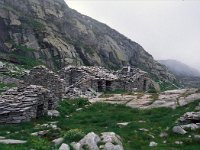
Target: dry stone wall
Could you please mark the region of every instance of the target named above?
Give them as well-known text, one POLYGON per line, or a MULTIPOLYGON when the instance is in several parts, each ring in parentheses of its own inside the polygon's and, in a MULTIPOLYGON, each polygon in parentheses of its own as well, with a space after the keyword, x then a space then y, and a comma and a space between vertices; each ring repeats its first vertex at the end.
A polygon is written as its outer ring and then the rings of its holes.
POLYGON ((27 85, 39 85, 44 87, 48 89, 53 93, 59 98, 61 99, 64 92, 64 86, 63 81, 64 80, 60 79, 59 75, 58 75, 44 66, 36 66, 38 67, 34 67, 28 74, 24 76, 24 84, 27 85))
POLYGON ((47 114, 48 109, 56 109, 58 101, 54 94, 53 94, 48 90, 42 87, 42 86, 31 85, 23 89, 17 88, 12 88, 2 94, 0 98, 0 123, 18 123, 28 121, 33 118, 37 118, 47 114))

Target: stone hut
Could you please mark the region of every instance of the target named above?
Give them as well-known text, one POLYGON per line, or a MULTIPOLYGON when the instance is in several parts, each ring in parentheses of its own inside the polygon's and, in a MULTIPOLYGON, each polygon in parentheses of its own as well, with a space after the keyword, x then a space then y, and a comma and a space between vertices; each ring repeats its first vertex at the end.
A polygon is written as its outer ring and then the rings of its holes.
POLYGON ((116 71, 111 71, 101 67, 93 66, 95 67, 81 66, 77 67, 73 66, 69 66, 65 68, 63 68, 60 72, 60 77, 64 79, 65 83, 65 87, 68 87, 66 91, 65 90, 66 94, 69 93, 76 88, 76 91, 82 91, 79 93, 86 93, 89 91, 101 92, 102 91, 123 90, 132 91, 136 89, 139 90, 144 91, 148 90, 149 86, 151 85, 151 81, 147 76, 145 72, 135 68, 124 68, 121 70, 114 72, 116 71))
POLYGON ((28 74, 24 76, 24 84, 27 85, 39 85, 44 87, 48 89, 53 93, 60 99, 62 98, 62 95, 64 92, 63 80, 61 79, 60 79, 59 75, 58 75, 44 66, 37 66, 33 68, 28 74))
POLYGON ((23 89, 17 88, 13 88, 8 90, 1 95, 0 100, 0 123, 17 123, 29 121, 33 118, 37 118, 47 114, 48 110, 52 110, 57 108, 58 98, 48 90, 42 87, 42 86, 31 85, 23 89))

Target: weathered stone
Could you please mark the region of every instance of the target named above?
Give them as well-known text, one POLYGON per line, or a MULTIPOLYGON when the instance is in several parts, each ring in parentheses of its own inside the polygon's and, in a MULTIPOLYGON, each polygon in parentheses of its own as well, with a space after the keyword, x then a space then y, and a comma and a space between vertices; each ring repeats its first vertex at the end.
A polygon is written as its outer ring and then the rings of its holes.
POLYGON ((48 109, 53 107, 56 108, 59 99, 48 90, 42 87, 43 86, 30 85, 30 86, 22 88, 12 88, 3 93, 0 97, 1 105, 0 114, 0 118, 5 118, 3 117, 4 115, 6 119, 0 119, 1 124, 2 123, 18 123, 22 122, 29 121, 33 118, 37 118, 41 116, 43 116, 47 114, 48 109))
POLYGON ((48 110, 48 116, 55 117, 59 117, 60 115, 60 113, 56 110, 48 110))
POLYGON ((8 139, 2 139, 1 138, 0 143, 7 144, 23 144, 28 142, 26 141, 20 140, 8 139))
POLYGON ((56 145, 57 145, 61 144, 64 140, 65 139, 61 137, 61 138, 54 139, 52 142, 56 145))
POLYGON ((188 129, 195 130, 199 128, 199 126, 193 123, 192 124, 182 125, 180 126, 184 129, 188 129))
POLYGON ((82 150, 82 147, 80 143, 72 142, 71 145, 72 146, 74 150, 82 150))
POLYGON ((40 131, 32 133, 30 134, 33 136, 42 136, 48 133, 50 131, 48 130, 42 130, 44 131, 40 131))
POLYGON ((69 145, 68 145, 64 143, 59 147, 59 150, 70 150, 70 149, 69 145))
POLYGON ((108 142, 112 143, 116 143, 120 145, 122 145, 121 138, 121 137, 113 132, 105 132, 101 133, 102 136, 101 137, 102 141, 106 143, 108 142))
POLYGON ((117 123, 117 125, 122 126, 126 126, 130 123, 128 122, 123 122, 121 123, 117 123))
POLYGON ((175 141, 175 144, 180 145, 184 143, 181 141, 175 141))
POLYGON ((183 128, 180 127, 182 126, 174 126, 172 130, 174 133, 182 134, 183 135, 187 133, 183 128))
POLYGON ((168 133, 166 132, 161 132, 159 136, 162 138, 168 137, 168 133))
POLYGON ((122 146, 120 145, 115 145, 110 142, 109 142, 105 144, 105 146, 104 150, 124 150, 122 146))
POLYGON ((93 132, 91 132, 87 134, 84 138, 79 141, 79 144, 80 142, 81 146, 85 146, 84 145, 88 147, 89 150, 99 150, 98 145, 97 145, 99 141, 100 143, 100 137, 93 132))
POLYGON ((150 142, 149 146, 152 147, 156 147, 158 144, 156 142, 152 141, 153 142, 150 142))

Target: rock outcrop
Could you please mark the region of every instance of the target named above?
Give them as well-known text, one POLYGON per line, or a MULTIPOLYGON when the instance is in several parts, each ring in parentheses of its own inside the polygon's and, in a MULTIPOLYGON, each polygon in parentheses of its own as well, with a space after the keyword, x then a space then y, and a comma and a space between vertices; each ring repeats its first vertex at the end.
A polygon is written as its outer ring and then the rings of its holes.
POLYGON ((45 64, 51 68, 61 68, 67 65, 98 65, 114 69, 118 69, 123 66, 126 65, 134 66, 146 71, 151 72, 154 77, 161 80, 167 80, 174 81, 175 77, 168 72, 167 68, 161 65, 153 59, 153 57, 144 50, 140 45, 107 26, 89 17, 83 15, 68 7, 64 0, 0 0, 0 47, 1 59, 24 65, 33 66, 36 64, 41 63, 45 64))

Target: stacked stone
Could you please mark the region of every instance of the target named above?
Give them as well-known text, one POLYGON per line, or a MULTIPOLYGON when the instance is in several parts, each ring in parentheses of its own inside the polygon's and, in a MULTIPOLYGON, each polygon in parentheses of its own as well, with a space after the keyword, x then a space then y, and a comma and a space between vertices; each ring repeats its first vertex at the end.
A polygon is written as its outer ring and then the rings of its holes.
POLYGON ((40 85, 48 89, 53 93, 59 98, 61 99, 64 92, 64 83, 62 79, 55 73, 44 66, 37 66, 32 69, 29 74, 24 76, 24 83, 27 85, 40 85))
POLYGON ((48 90, 42 87, 42 86, 31 85, 23 89, 15 88, 9 89, 8 91, 4 92, 0 98, 0 123, 18 123, 28 121, 32 118, 36 118, 44 115, 47 114, 48 108, 51 107, 51 109, 55 109, 57 106, 58 99, 48 90))
POLYGON ((77 95, 81 96, 85 96, 87 97, 90 92, 89 97, 98 95, 91 91, 97 91, 114 90, 119 89, 123 90, 132 91, 136 89, 147 91, 151 84, 151 80, 147 77, 146 73, 137 68, 124 68, 121 70, 114 72, 116 71, 111 71, 106 69, 102 67, 92 66, 94 67, 82 66, 77 67, 75 66, 69 66, 65 68, 64 68, 60 71, 60 75, 65 81, 65 87, 67 87, 65 91, 65 96, 69 98, 73 97, 77 97, 77 95))

